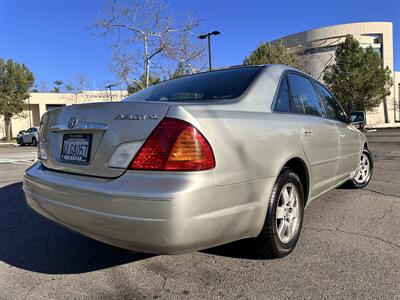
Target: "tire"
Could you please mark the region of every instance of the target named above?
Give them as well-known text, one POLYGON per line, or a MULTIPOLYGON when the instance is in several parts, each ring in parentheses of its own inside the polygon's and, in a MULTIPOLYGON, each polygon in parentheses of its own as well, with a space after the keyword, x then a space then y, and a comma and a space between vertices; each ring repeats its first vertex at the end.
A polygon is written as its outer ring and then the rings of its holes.
POLYGON ((281 258, 286 256, 292 252, 296 245, 299 238, 303 222, 304 208, 304 194, 301 182, 297 174, 291 168, 284 168, 278 178, 274 186, 269 203, 265 222, 262 230, 258 237, 253 240, 256 253, 266 258, 281 258), (285 203, 283 202, 289 200, 292 192, 296 199, 292 204, 292 209, 290 209, 290 202, 285 203), (284 229, 286 224, 291 224, 286 230, 284 229), (291 228, 292 234, 288 229, 291 228), (292 220, 289 222, 286 220, 292 220), (288 194, 284 191, 286 190, 288 194))
POLYGON ((373 159, 371 154, 367 148, 364 148, 360 158, 359 164, 357 168, 356 174, 352 179, 345 183, 347 187, 356 189, 357 188, 362 188, 366 187, 369 183, 371 179, 373 172, 373 159))
POLYGON ((37 141, 35 137, 33 137, 32 140, 32 144, 33 146, 37 146, 37 141))

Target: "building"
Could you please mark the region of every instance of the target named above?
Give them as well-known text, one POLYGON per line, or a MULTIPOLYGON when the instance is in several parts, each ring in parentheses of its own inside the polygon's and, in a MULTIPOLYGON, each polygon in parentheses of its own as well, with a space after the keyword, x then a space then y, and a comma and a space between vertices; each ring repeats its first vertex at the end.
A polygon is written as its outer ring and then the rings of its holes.
POLYGON ((399 108, 400 98, 400 90, 399 86, 400 82, 400 72, 394 72, 393 51, 393 26, 391 22, 361 22, 355 23, 336 25, 315 29, 294 34, 277 39, 275 42, 280 40, 291 52, 299 55, 301 60, 314 78, 322 80, 323 73, 327 66, 334 62, 335 58, 335 51, 339 43, 343 42, 347 35, 351 34, 360 42, 361 46, 366 48, 370 46, 379 54, 382 59, 383 66, 388 66, 392 71, 393 80, 394 84, 390 96, 386 97, 381 106, 374 110, 367 113, 367 124, 374 125, 385 123, 392 123, 400 121, 400 112, 399 108))
MULTIPOLYGON (((111 101, 110 92, 98 91, 85 91, 79 94, 65 93, 30 93, 30 98, 27 99, 28 109, 18 116, 13 117, 11 124, 12 128, 12 133, 14 137, 17 135, 20 130, 25 130, 33 126, 39 126, 41 117, 44 113, 52 109, 70 105, 95 102, 100 102, 111 101)), ((112 91, 112 101, 119 101, 127 96, 127 91, 112 91)), ((5 124, 3 118, 0 121, 0 139, 5 138, 6 134, 5 124)))

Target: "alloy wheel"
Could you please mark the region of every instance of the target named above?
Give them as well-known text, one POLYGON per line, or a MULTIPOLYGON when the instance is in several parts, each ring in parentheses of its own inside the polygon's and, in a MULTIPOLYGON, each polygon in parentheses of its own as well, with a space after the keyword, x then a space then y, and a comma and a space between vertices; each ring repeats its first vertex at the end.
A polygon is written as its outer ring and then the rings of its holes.
POLYGON ((370 176, 371 164, 367 154, 363 153, 362 154, 359 163, 356 176, 355 175, 354 180, 359 184, 363 184, 368 181, 370 176))
POLYGON ((277 234, 279 238, 282 243, 289 243, 296 234, 299 229, 300 220, 299 197, 299 193, 295 185, 291 183, 287 183, 282 189, 279 198, 276 210, 276 224, 277 234))

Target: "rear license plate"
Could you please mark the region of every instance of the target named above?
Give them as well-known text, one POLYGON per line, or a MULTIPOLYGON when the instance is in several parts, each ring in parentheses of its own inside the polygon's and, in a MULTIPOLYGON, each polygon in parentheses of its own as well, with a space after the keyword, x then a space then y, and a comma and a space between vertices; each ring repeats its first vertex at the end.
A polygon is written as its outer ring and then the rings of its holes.
POLYGON ((90 151, 91 145, 92 135, 88 134, 65 134, 63 137, 63 141, 61 155, 61 159, 66 161, 77 162, 88 162, 90 158, 90 151))

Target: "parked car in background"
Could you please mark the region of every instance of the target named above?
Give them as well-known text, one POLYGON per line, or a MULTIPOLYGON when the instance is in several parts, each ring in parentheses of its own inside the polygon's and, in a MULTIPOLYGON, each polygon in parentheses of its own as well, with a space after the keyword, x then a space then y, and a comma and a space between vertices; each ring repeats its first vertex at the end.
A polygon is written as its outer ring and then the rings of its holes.
POLYGON ((283 257, 293 250, 299 238, 303 222, 303 212, 306 205, 327 191, 345 183, 355 188, 365 187, 371 179, 373 164, 365 136, 351 124, 342 108, 325 86, 300 71, 281 65, 238 67, 201 73, 163 82, 143 90, 120 102, 74 105, 48 112, 43 116, 39 145, 39 160, 25 172, 24 186, 27 202, 36 212, 83 235, 123 248, 153 253, 176 253, 199 250, 250 237, 255 250, 266 257, 283 257))
POLYGON ((38 139, 39 131, 39 127, 32 127, 25 131, 25 130, 20 131, 17 136, 17 143, 22 146, 27 145, 25 144, 30 144, 34 146, 36 146, 39 138, 38 139))
POLYGON ((17 142, 17 144, 20 144, 20 137, 27 132, 25 131, 27 130, 23 130, 19 131, 16 138, 17 142))

